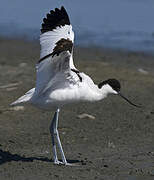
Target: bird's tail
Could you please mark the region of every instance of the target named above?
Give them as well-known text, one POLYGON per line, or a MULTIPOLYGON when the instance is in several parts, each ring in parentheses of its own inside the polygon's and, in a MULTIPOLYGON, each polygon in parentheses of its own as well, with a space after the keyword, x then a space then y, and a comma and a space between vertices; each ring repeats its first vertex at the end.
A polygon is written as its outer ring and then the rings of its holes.
POLYGON ((33 95, 35 91, 35 88, 30 89, 27 93, 24 93, 26 94, 22 96, 18 99, 9 105, 11 106, 15 106, 24 104, 29 102, 29 101, 33 95))

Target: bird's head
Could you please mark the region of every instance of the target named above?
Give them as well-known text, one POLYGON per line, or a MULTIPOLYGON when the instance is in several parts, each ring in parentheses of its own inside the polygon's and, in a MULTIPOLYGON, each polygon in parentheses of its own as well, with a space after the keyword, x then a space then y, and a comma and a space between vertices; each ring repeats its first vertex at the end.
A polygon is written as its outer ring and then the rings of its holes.
POLYGON ((107 95, 108 94, 113 94, 118 95, 124 99, 132 105, 137 107, 141 107, 133 103, 123 95, 122 94, 120 90, 121 90, 121 86, 119 81, 115 79, 109 79, 107 80, 106 80, 98 84, 98 88, 102 90, 103 93, 107 95))

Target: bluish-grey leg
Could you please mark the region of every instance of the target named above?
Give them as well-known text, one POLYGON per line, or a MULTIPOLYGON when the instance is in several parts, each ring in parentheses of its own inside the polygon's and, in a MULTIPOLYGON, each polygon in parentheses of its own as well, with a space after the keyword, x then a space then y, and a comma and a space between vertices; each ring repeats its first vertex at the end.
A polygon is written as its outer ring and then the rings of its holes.
POLYGON ((54 136, 54 128, 57 116, 57 112, 55 112, 53 119, 50 126, 50 130, 52 141, 53 155, 53 159, 55 164, 59 164, 59 161, 58 160, 56 146, 54 136))
POLYGON ((52 138, 53 151, 54 163, 56 164, 60 164, 69 165, 71 164, 67 163, 67 161, 65 157, 63 149, 61 143, 58 130, 58 121, 59 113, 60 109, 56 109, 58 110, 55 112, 53 120, 50 127, 50 130, 52 138), (62 162, 58 160, 57 155, 55 140, 56 137, 58 146, 59 149, 61 154, 62 160, 62 162))
POLYGON ((61 110, 57 109, 57 117, 55 123, 55 129, 54 127, 55 132, 54 132, 56 137, 58 146, 60 151, 63 163, 66 165, 67 163, 64 153, 61 143, 58 130, 58 123, 59 111, 61 110))

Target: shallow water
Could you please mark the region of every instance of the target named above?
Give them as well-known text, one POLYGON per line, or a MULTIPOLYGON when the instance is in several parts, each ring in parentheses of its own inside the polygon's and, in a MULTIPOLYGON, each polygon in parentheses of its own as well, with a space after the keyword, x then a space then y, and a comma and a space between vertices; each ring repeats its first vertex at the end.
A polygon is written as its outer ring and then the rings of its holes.
POLYGON ((107 47, 116 48, 123 48, 135 51, 140 51, 153 52, 154 48, 154 25, 153 21, 154 13, 154 0, 107 0, 95 1, 83 0, 75 1, 63 0, 63 4, 59 1, 53 0, 46 0, 46 4, 42 1, 38 1, 36 7, 36 3, 29 0, 25 4, 23 0, 16 0, 11 2, 3 1, 0 10, 2 14, 0 17, 0 25, 1 29, 0 34, 7 36, 23 36, 23 33, 27 37, 31 39, 37 39, 39 36, 39 30, 42 19, 45 15, 51 8, 60 7, 61 5, 64 5, 70 15, 70 18, 77 36, 76 40, 77 44, 88 45, 99 45, 107 47))

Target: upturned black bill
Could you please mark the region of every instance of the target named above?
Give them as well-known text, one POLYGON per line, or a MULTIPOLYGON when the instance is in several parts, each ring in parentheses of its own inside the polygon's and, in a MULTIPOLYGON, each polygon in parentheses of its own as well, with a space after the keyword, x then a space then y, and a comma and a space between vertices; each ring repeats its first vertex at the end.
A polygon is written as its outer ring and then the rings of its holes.
POLYGON ((128 99, 119 92, 118 95, 119 95, 129 103, 134 106, 140 108, 142 107, 133 103, 128 99))

